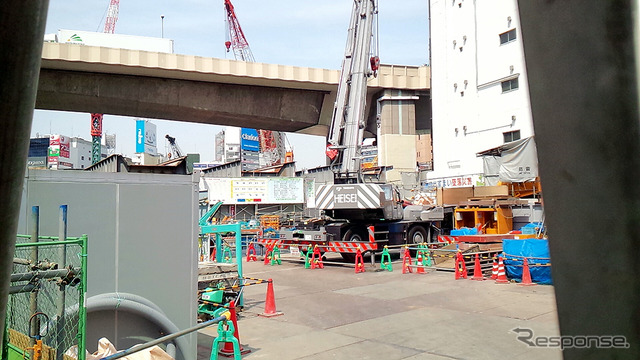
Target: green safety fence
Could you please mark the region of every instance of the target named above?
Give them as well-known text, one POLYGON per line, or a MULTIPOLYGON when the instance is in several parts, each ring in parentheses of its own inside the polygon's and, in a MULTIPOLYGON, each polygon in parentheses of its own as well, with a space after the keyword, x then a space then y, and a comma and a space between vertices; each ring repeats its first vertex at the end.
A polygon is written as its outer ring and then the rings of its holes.
POLYGON ((58 237, 39 236, 36 243, 29 235, 17 235, 4 332, 4 342, 2 346, 2 359, 53 359, 57 360, 78 359, 82 360, 86 358, 85 346, 86 310, 84 306, 87 286, 87 234, 80 237, 67 237, 61 242, 58 237), (32 348, 38 343, 37 339, 42 341, 42 353, 40 357, 32 348))

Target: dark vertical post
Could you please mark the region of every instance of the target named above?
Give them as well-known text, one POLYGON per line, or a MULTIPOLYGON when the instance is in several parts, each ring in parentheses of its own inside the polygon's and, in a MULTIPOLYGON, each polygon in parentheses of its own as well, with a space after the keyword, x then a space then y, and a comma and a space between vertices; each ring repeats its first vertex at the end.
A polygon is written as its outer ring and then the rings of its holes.
POLYGON ((637 16, 636 0, 579 0, 541 1, 519 0, 519 6, 533 117, 552 263, 552 273, 555 289, 561 336, 624 336, 630 347, 602 349, 590 342, 588 348, 564 348, 564 359, 636 359, 640 358, 640 186, 640 116, 638 106, 638 85, 636 67, 633 15, 637 16))
MULTIPOLYGON (((60 285, 57 301, 57 306, 56 347, 56 360, 63 360, 66 345, 64 341, 65 337, 65 326, 66 320, 65 316, 66 300, 66 286, 60 285)), ((59 210, 59 241, 64 242, 67 238, 67 205, 60 205, 59 210)), ((60 245, 59 249, 58 258, 59 267, 63 269, 66 265, 66 245, 60 245)))
MULTIPOLYGON (((16 234, 29 141, 31 123, 35 102, 39 73, 43 40, 48 4, 48 0, 35 1, 13 0, 4 0, 0 9, 0 72, 0 119, 2 119, 2 130, 0 136, 0 191, 3 209, 0 219, 0 324, 4 324, 16 234)), ((0 331, 0 344, 5 334, 0 331)))
MULTIPOLYGON (((39 206, 32 206, 31 219, 31 229, 30 233, 31 237, 31 243, 37 243, 39 240, 39 206)), ((39 333, 40 328, 39 319, 36 315, 31 321, 34 323, 28 325, 31 330, 30 335, 30 346, 33 347, 35 343, 36 337, 39 333)), ((38 312, 38 290, 37 288, 29 293, 29 311, 31 316, 38 312)), ((31 266, 37 266, 39 258, 38 246, 33 246, 31 250, 30 257, 31 266)), ((31 359, 33 356, 33 349, 29 353, 31 359)))

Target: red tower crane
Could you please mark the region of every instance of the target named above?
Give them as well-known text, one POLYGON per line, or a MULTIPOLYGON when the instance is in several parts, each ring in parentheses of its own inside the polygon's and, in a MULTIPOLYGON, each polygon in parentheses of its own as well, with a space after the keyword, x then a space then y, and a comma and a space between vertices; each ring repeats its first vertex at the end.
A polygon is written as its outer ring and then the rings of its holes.
MULTIPOLYGON (((101 160, 101 148, 102 126, 103 114, 99 113, 91 113, 91 125, 92 147, 92 164, 94 164, 101 160)), ((110 0, 104 27, 104 33, 114 34, 115 27, 118 17, 120 0, 110 0)))
POLYGON ((232 48, 236 60, 251 62, 255 62, 254 58, 248 44, 237 18, 235 14, 234 6, 232 4, 230 0, 224 0, 224 4, 226 11, 226 17, 227 31, 225 44, 227 52, 232 48))
MULTIPOLYGON (((250 62, 255 62, 255 61, 247 40, 245 37, 239 22, 236 16, 234 7, 230 0, 224 0, 224 4, 226 12, 226 19, 227 31, 225 45, 227 52, 233 50, 235 60, 250 62)), ((280 164, 284 157, 284 135, 276 131, 266 130, 258 130, 260 141, 260 150, 263 154, 267 166, 280 164)))

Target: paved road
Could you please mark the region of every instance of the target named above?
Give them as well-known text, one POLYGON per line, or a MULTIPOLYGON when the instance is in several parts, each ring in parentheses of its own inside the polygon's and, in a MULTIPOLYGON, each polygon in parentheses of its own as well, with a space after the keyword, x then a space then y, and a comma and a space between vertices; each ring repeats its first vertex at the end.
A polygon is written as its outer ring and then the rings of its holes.
MULTIPOLYGON (((325 265, 324 269, 303 269, 303 263, 284 261, 282 265, 266 266, 259 262, 244 263, 245 276, 273 280, 276 306, 284 315, 272 318, 258 317, 264 310, 266 285, 247 286, 245 294, 245 309, 239 316, 238 324, 241 343, 252 352, 242 357, 247 359, 501 359, 562 359, 561 350, 530 347, 518 340, 514 328, 531 329, 535 336, 559 336, 553 286, 522 287, 515 284, 496 284, 492 281, 455 280, 452 272, 430 271, 426 274, 401 274, 401 263, 394 264, 394 272, 382 271, 367 264, 367 272, 355 275, 353 267, 325 265)), ((198 359, 209 359, 215 328, 211 327, 201 331, 198 336, 198 359)))

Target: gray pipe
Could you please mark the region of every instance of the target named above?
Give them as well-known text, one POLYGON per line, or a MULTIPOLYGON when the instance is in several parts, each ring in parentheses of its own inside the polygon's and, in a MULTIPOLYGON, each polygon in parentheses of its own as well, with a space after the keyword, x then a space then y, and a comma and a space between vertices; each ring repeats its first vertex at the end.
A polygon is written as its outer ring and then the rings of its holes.
POLYGON ((18 273, 10 275, 10 282, 25 281, 29 281, 39 279, 64 278, 70 277, 70 275, 74 277, 80 273, 81 269, 79 268, 72 269, 74 270, 66 269, 51 270, 41 271, 35 271, 23 273, 18 273))
POLYGON ((105 293, 97 295, 91 297, 91 299, 97 299, 99 298, 104 299, 127 300, 136 302, 147 306, 151 308, 156 310, 164 315, 165 315, 161 308, 151 301, 144 297, 135 294, 127 293, 115 292, 110 293, 105 293))
MULTIPOLYGON (((176 333, 180 331, 175 324, 171 322, 157 305, 145 298, 137 295, 126 293, 105 293, 88 298, 86 304, 86 312, 107 311, 118 310, 137 315, 151 322, 159 327, 164 332, 169 333, 176 333)), ((176 358, 176 347, 180 352, 182 358, 187 359, 186 354, 189 354, 189 345, 186 339, 182 338, 178 338, 167 345, 166 352, 171 356, 176 358)), ((77 315, 78 309, 78 305, 74 305, 65 311, 67 317, 77 315)))

